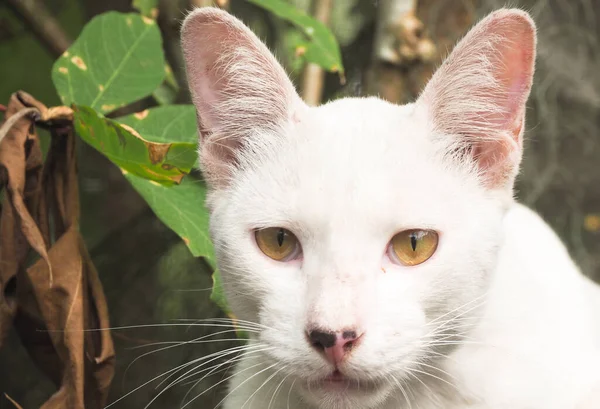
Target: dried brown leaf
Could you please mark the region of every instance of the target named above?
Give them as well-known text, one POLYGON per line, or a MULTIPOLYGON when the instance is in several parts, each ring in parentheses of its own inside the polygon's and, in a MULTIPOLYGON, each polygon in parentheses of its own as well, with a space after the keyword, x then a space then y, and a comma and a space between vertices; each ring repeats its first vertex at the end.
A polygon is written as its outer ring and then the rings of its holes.
POLYGON ((114 348, 109 329, 108 310, 100 281, 79 233, 79 202, 75 150, 75 138, 72 125, 72 111, 67 107, 47 108, 28 94, 18 93, 12 95, 5 118, 5 124, 25 109, 33 107, 40 113, 34 117, 24 116, 15 121, 0 144, 0 188, 7 190, 2 205, 0 219, 0 346, 4 337, 12 323, 34 362, 57 386, 58 390, 42 405, 42 409, 99 409, 104 406, 114 371, 114 348), (34 125, 35 121, 51 130, 52 140, 46 163, 42 164, 42 156, 34 125), (42 257, 29 267, 25 263, 25 258, 31 248, 42 257))

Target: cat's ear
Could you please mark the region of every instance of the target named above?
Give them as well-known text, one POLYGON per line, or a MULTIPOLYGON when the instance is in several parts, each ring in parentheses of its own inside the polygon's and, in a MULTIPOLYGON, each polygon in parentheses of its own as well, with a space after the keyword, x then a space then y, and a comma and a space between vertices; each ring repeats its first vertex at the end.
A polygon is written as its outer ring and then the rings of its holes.
POLYGON ((416 105, 427 117, 433 128, 434 135, 443 138, 450 143, 449 150, 463 159, 468 155, 468 160, 474 160, 485 184, 490 188, 511 188, 521 160, 526 101, 530 92, 533 78, 536 47, 536 36, 534 23, 527 13, 516 9, 504 9, 492 13, 476 25, 457 45, 426 86, 416 105))
POLYGON ((200 159, 203 172, 211 185, 216 187, 226 185, 240 162, 240 157, 248 146, 256 147, 257 141, 252 138, 273 137, 293 119, 296 110, 303 107, 303 103, 282 67, 268 49, 249 28, 236 18, 222 10, 207 7, 197 9, 189 14, 184 21, 181 34, 189 87, 197 110, 200 138, 200 159))

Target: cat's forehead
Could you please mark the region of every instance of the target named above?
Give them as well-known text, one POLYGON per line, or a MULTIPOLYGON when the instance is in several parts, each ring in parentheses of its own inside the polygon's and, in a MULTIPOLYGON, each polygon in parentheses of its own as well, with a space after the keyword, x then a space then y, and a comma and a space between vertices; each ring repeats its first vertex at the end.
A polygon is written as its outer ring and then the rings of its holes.
POLYGON ((294 128, 288 140, 298 170, 306 174, 315 173, 327 170, 334 179, 331 183, 349 183, 353 180, 374 176, 379 172, 386 172, 409 161, 417 155, 430 155, 432 147, 426 140, 427 132, 426 123, 416 119, 413 105, 397 106, 376 98, 345 98, 310 110, 294 128))
POLYGON ((237 182, 238 198, 256 220, 270 220, 309 219, 313 223, 329 224, 337 218, 388 219, 390 214, 406 211, 415 214, 422 211, 434 216, 435 209, 423 209, 423 203, 441 201, 460 192, 456 175, 449 172, 429 138, 426 122, 415 118, 413 105, 398 106, 373 98, 339 100, 309 111, 284 139, 262 158, 260 165, 237 182))

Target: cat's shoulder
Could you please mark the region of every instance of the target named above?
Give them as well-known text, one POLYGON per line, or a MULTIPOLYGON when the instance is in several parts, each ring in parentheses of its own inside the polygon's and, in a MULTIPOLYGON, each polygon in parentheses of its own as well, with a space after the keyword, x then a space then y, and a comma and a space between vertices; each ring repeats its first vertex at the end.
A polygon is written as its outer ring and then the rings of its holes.
POLYGON ((471 335, 470 342, 458 351, 454 357, 458 364, 449 367, 464 381, 464 389, 479 395, 486 408, 515 409, 539 407, 562 409, 574 409, 589 394, 589 390, 598 382, 597 369, 600 359, 600 288, 582 274, 571 258, 567 249, 558 236, 539 214, 523 205, 514 203, 505 215, 503 244, 485 306, 481 324, 471 335), (547 390, 561 390, 560 395, 548 394, 547 390))
POLYGON ((504 247, 501 253, 501 262, 508 264, 511 270, 522 270, 527 269, 542 275, 547 279, 551 276, 581 276, 579 269, 572 259, 567 248, 552 227, 544 220, 542 216, 525 205, 515 202, 509 208, 504 219, 504 247))
POLYGON ((544 244, 546 244, 548 240, 562 244, 562 243, 554 231, 540 214, 523 204, 515 201, 509 207, 504 220, 504 225, 507 233, 515 233, 520 234, 521 232, 528 231, 532 234, 537 234, 544 237, 544 244))

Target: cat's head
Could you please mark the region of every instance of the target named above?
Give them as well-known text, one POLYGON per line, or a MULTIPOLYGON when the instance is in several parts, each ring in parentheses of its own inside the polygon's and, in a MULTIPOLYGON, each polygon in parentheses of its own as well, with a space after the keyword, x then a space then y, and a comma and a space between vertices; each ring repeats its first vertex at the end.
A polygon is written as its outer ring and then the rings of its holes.
POLYGON ((436 370, 423 366, 447 352, 474 323, 468 319, 484 299, 502 240, 502 216, 512 201, 512 190, 522 153, 525 104, 531 88, 535 55, 535 26, 527 14, 518 10, 500 10, 490 15, 470 31, 441 66, 415 103, 399 107, 375 98, 350 98, 337 100, 316 108, 305 106, 281 66, 256 36, 237 19, 217 9, 199 9, 187 16, 182 33, 189 83, 199 119, 202 168, 210 186, 211 232, 228 299, 235 316, 262 325, 256 339, 269 347, 263 357, 295 381, 295 386, 306 398, 326 408, 346 405, 364 406, 382 399, 400 383, 436 370))

